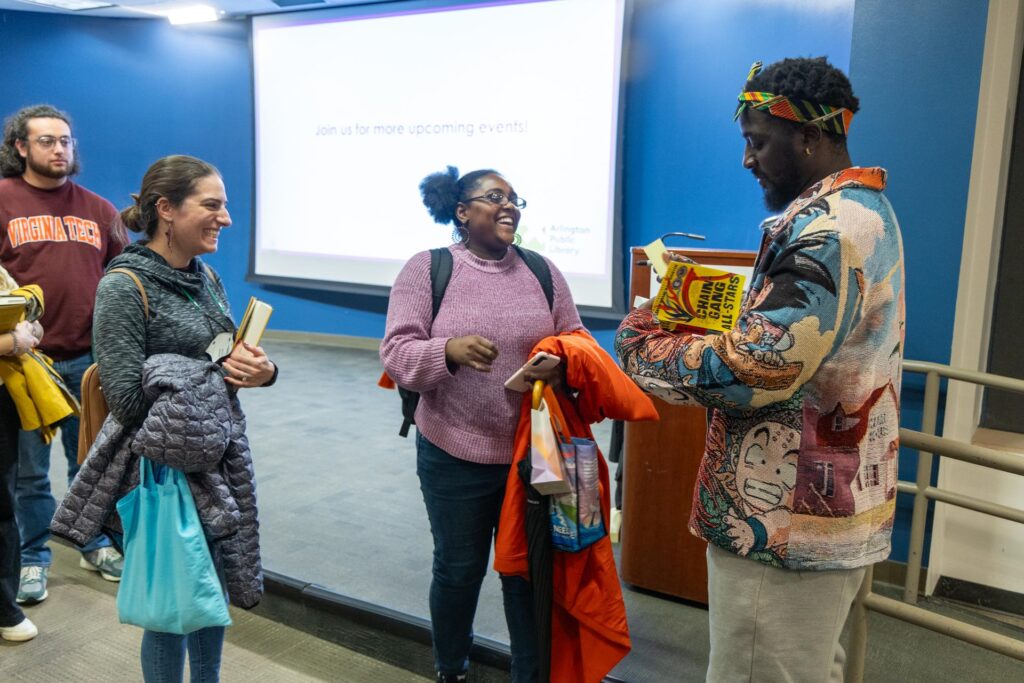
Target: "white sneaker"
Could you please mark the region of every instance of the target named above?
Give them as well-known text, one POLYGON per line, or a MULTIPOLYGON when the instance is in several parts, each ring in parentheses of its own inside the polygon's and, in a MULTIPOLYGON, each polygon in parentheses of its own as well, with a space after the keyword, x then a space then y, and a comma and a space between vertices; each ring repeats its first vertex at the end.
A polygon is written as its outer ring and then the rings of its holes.
POLYGON ((0 627, 0 636, 5 640, 16 642, 21 642, 28 641, 34 638, 38 635, 38 628, 26 617, 18 625, 7 627, 0 627))

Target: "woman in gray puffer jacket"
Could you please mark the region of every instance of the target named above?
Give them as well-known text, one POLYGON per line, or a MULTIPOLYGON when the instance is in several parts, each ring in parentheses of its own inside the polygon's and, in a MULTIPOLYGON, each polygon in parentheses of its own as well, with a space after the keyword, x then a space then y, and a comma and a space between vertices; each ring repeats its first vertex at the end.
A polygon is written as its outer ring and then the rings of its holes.
MULTIPOLYGON (((216 251, 221 230, 231 224, 223 181, 215 167, 190 156, 168 156, 154 163, 146 173, 134 205, 121 213, 127 228, 146 236, 112 261, 98 287, 92 342, 102 385, 115 424, 108 418, 77 481, 54 521, 54 531, 66 536, 69 528, 58 528, 64 519, 74 526, 74 507, 99 496, 105 480, 137 481, 137 459, 100 452, 111 436, 124 429, 136 444, 129 448, 187 472, 202 524, 232 602, 248 608, 258 601, 261 579, 252 464, 244 434, 244 418, 234 395, 238 388, 264 387, 276 381, 277 369, 260 348, 239 344, 222 364, 223 370, 203 361, 216 336, 235 332, 225 291, 217 275, 197 257, 216 251), (192 435, 187 432, 194 419, 181 420, 182 437, 173 459, 153 455, 161 444, 137 445, 145 434, 169 430, 168 451, 174 450, 174 429, 164 416, 158 395, 193 385, 198 377, 209 385, 207 394, 228 396, 223 416, 225 456, 211 466, 208 452, 189 454, 192 435), (149 300, 146 307, 136 284, 125 274, 108 272, 115 268, 126 268, 138 276, 149 300), (111 476, 101 468, 130 470, 133 462, 135 470, 111 476), (175 369, 173 358, 159 354, 173 354, 186 369, 175 369)), ((224 628, 205 628, 185 636, 145 631, 142 643, 142 668, 145 681, 182 681, 186 643, 193 680, 218 681, 224 628)), ((94 507, 91 500, 78 511, 80 520, 94 507)))

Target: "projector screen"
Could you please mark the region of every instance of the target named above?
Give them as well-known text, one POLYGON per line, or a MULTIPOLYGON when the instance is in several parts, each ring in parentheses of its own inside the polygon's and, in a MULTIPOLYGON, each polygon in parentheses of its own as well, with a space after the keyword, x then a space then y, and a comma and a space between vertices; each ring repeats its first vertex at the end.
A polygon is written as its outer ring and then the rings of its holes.
POLYGON ((618 251, 617 167, 623 0, 516 0, 458 3, 448 0, 261 16, 253 18, 256 176, 256 218, 250 274, 254 280, 385 294, 405 262, 416 252, 451 243, 452 226, 434 224, 422 203, 417 186, 425 176, 453 164, 462 174, 481 167, 499 170, 527 203, 519 228, 522 244, 549 257, 565 275, 578 306, 622 309, 618 251))

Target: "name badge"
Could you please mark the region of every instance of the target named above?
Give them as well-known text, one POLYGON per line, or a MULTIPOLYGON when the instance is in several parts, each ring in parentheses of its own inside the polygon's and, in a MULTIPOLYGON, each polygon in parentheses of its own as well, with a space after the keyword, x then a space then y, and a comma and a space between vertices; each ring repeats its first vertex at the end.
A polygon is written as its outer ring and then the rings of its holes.
POLYGON ((229 355, 232 351, 234 346, 234 334, 227 332, 222 332, 214 338, 207 348, 206 353, 211 360, 218 362, 229 355))

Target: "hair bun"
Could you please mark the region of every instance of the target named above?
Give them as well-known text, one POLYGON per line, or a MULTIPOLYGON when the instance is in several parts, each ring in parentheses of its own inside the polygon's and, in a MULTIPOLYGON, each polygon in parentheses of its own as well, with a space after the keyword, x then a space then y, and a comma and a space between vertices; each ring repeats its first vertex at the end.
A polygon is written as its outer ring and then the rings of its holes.
MULTIPOLYGON (((137 203, 128 207, 121 211, 120 215, 122 224, 131 232, 142 233, 145 229, 145 227, 138 204, 137 203)), ((138 201, 136 196, 136 202, 138 201)))
POLYGON ((433 173, 424 178, 419 187, 423 203, 435 222, 442 224, 455 222, 455 210, 459 200, 459 192, 458 185, 459 173, 456 167, 449 165, 445 171, 433 173))

